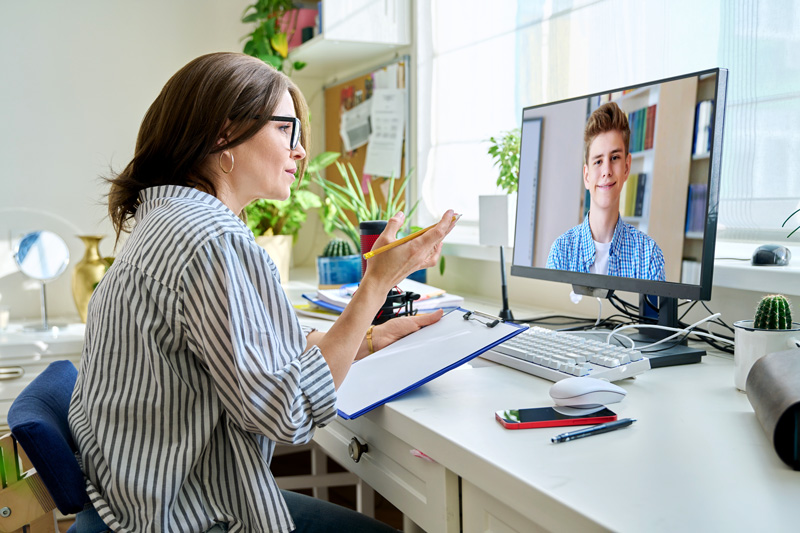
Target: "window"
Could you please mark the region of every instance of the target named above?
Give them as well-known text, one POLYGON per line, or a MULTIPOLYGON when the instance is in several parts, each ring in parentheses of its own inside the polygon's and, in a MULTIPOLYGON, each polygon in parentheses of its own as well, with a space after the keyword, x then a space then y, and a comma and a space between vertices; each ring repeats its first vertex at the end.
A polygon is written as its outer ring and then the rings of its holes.
POLYGON ((488 137, 519 126, 523 107, 720 66, 730 70, 723 157, 719 233, 721 238, 780 238, 789 233, 779 225, 800 203, 800 16, 800 8, 795 3, 743 0, 736 2, 698 2, 694 0, 656 0, 645 2, 630 0, 547 0, 543 2, 500 0, 489 3, 476 0, 434 0, 416 3, 417 117, 417 177, 422 198, 419 209, 421 226, 433 222, 449 207, 465 213, 459 225, 463 242, 477 242, 478 195, 500 193, 495 185, 496 171, 488 154, 488 137))

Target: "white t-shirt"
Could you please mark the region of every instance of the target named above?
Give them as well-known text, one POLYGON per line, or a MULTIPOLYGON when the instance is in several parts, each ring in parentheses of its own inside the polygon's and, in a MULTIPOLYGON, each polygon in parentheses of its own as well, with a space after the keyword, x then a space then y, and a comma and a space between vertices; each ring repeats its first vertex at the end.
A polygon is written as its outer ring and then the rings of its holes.
POLYGON ((593 241, 595 248, 595 261, 589 268, 589 272, 598 274, 607 275, 608 273, 608 262, 611 243, 600 243, 596 241, 593 241))

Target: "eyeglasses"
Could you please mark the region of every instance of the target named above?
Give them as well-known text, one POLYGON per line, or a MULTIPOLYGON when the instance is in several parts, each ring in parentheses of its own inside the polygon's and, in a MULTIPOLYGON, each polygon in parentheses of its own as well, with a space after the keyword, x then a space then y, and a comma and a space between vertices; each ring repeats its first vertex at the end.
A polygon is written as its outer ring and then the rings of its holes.
POLYGON ((290 150, 294 150, 297 146, 299 142, 300 138, 301 130, 301 126, 300 119, 296 117, 282 116, 271 116, 270 119, 272 121, 283 122, 291 123, 291 130, 290 141, 289 146, 290 150))

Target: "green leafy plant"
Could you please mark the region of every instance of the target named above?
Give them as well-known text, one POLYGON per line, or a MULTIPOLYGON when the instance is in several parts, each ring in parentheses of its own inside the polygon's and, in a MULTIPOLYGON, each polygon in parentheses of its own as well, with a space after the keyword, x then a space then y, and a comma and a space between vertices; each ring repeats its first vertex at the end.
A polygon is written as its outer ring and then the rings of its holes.
MULTIPOLYGON (((360 233, 357 226, 359 222, 369 220, 386 220, 405 207, 404 194, 411 174, 401 179, 388 177, 389 183, 385 205, 381 205, 376 199, 372 183, 367 186, 367 195, 363 192, 359 178, 351 164, 344 165, 337 161, 336 166, 344 182, 343 186, 316 176, 316 181, 323 190, 326 196, 322 206, 322 218, 325 231, 331 235, 335 229, 341 231, 353 244, 356 249, 360 249, 360 233), (357 222, 352 222, 351 215, 357 222)), ((405 215, 408 221, 416 208, 417 201, 405 215)))
POLYGON ((324 152, 309 161, 304 178, 291 194, 288 199, 283 201, 258 199, 245 207, 247 225, 253 232, 255 236, 270 235, 291 235, 295 241, 302 224, 306 221, 309 209, 321 207, 322 203, 320 197, 309 189, 310 181, 310 176, 320 177, 320 171, 333 163, 339 157, 340 153, 330 152, 324 152))
POLYGON ((508 194, 511 194, 517 191, 519 168, 519 157, 521 137, 520 129, 513 129, 502 133, 500 137, 489 137, 490 146, 487 153, 491 155, 494 161, 493 165, 499 168, 499 175, 496 184, 508 194))
POLYGON ((783 329, 790 329, 792 326, 792 318, 790 304, 789 300, 783 295, 769 295, 762 298, 758 305, 755 316, 754 327, 760 329, 778 330, 783 329))
POLYGON ((335 238, 328 243, 325 248, 322 255, 324 257, 339 257, 353 255, 355 254, 351 245, 350 242, 342 239, 335 238))
MULTIPOLYGON (((294 70, 300 70, 306 66, 305 62, 297 61, 293 62, 287 61, 288 55, 288 41, 292 37, 281 29, 280 22, 284 16, 293 12, 294 8, 292 0, 256 0, 256 2, 245 9, 241 19, 243 23, 255 23, 255 29, 242 39, 247 39, 244 45, 243 53, 256 57, 282 71, 290 75, 294 70)), ((294 33, 294 24, 289 23, 289 32, 294 33)))
MULTIPOLYGON (((789 220, 795 215, 799 213, 800 213, 800 209, 797 209, 786 218, 781 227, 784 227, 789 220)), ((800 230, 800 225, 799 225, 787 235, 787 238, 791 237, 794 233, 800 230)))

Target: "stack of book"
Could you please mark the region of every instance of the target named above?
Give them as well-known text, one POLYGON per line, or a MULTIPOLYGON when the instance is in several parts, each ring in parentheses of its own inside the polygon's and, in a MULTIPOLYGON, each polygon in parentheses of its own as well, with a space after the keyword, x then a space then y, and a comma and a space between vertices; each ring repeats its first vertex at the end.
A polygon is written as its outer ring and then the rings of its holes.
POLYGON ((685 230, 686 234, 703 234, 706 222, 706 208, 708 187, 707 184, 689 184, 685 230))
POLYGON ((656 111, 657 105, 655 104, 636 110, 630 113, 628 117, 630 131, 629 150, 632 153, 652 149, 653 145, 655 129, 656 111))
POLYGON ((630 174, 628 179, 624 185, 620 197, 620 212, 622 217, 641 217, 643 214, 647 183, 647 174, 643 173, 630 174))
MULTIPOLYGON (((349 284, 335 289, 319 289, 315 294, 302 294, 302 297, 310 303, 295 305, 296 312, 303 315, 335 320, 351 300, 353 295, 358 288, 358 284, 349 284)), ((412 292, 421 295, 413 304, 415 309, 422 311, 430 311, 441 308, 447 309, 461 306, 464 301, 463 297, 448 293, 444 290, 406 278, 397 285, 400 290, 412 292)))

